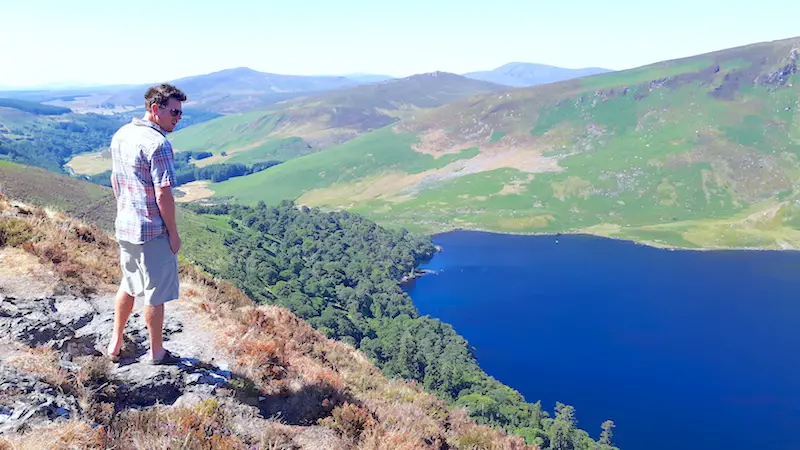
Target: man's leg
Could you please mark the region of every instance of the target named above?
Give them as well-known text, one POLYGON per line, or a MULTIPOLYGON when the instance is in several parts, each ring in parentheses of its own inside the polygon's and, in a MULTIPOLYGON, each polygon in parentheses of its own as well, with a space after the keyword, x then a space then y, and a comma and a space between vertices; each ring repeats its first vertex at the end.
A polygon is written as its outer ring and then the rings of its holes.
POLYGON ((159 360, 164 357, 165 351, 163 347, 163 333, 164 311, 164 305, 163 304, 156 306, 144 306, 145 321, 149 332, 150 342, 150 355, 152 359, 159 360))
POLYGON ((121 286, 117 293, 115 303, 115 317, 113 334, 110 342, 108 346, 108 354, 115 355, 119 354, 123 340, 123 335, 126 324, 134 305, 134 297, 129 295, 121 286))

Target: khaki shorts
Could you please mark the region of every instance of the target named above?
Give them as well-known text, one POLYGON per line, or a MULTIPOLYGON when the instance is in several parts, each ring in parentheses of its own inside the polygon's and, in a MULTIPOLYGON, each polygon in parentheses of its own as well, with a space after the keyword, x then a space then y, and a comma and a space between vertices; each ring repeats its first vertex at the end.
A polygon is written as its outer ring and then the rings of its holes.
POLYGON ((119 240, 120 250, 120 263, 122 271, 121 287, 130 295, 137 298, 143 298, 145 306, 157 306, 179 298, 179 282, 177 256, 172 252, 167 235, 163 234, 143 244, 134 244, 119 240))

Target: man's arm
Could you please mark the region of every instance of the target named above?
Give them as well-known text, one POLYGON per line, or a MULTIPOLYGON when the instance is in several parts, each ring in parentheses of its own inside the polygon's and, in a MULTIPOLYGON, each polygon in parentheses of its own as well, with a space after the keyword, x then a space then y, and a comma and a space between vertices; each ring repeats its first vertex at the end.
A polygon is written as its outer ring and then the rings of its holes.
POLYGON ((167 228, 169 240, 173 253, 177 254, 180 249, 181 243, 179 233, 177 228, 175 210, 175 203, 172 191, 171 186, 164 186, 156 189, 156 201, 162 218, 167 228))
POLYGON ((115 199, 118 200, 119 196, 118 191, 117 182, 116 178, 112 172, 110 179, 115 199))
POLYGON ((174 167, 173 156, 171 145, 165 141, 158 146, 153 154, 151 162, 151 174, 153 181, 155 191, 156 201, 158 207, 163 221, 167 229, 170 247, 175 255, 180 250, 181 243, 176 223, 175 202, 172 192, 172 188, 176 183, 176 177, 174 167))
POLYGON ((169 234, 178 234, 175 215, 175 203, 172 191, 171 186, 165 186, 160 188, 156 189, 156 201, 163 220, 167 228, 169 234))

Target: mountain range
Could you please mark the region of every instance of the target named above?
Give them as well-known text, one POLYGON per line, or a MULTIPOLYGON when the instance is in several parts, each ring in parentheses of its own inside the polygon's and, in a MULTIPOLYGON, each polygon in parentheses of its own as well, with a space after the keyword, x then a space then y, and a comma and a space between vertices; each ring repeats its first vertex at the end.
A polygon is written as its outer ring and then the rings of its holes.
MULTIPOLYGON (((441 72, 312 92, 287 92, 293 89, 327 89, 328 83, 348 84, 342 77, 328 77, 321 81, 267 76, 243 68, 186 80, 187 85, 209 99, 233 76, 244 89, 214 104, 220 107, 259 96, 244 94, 247 80, 275 80, 258 95, 297 95, 261 109, 199 121, 172 136, 176 151, 210 152, 212 157, 192 162, 198 166, 231 163, 283 162, 266 170, 216 183, 199 182, 185 189, 201 186, 202 196, 220 201, 276 203, 288 198, 310 206, 357 211, 383 224, 430 232, 461 228, 523 233, 589 233, 635 240, 655 245, 697 248, 800 248, 797 224, 800 220, 798 144, 797 64, 799 37, 734 48, 630 69, 521 88, 495 84, 441 72)), ((33 139, 37 131, 8 128, 4 139, 33 139)), ((24 123, 29 118, 12 112, 10 125, 24 123)), ((72 119, 69 115, 50 120, 52 128, 72 119)))
MULTIPOLYGON (((257 71, 246 67, 239 67, 167 81, 183 89, 189 98, 187 106, 212 112, 226 114, 265 108, 291 98, 348 87, 384 82, 395 78, 387 75, 358 73, 341 76, 309 76, 276 74, 257 71)), ((45 86, 20 90, 3 91, 0 97, 42 102, 57 106, 68 107, 79 112, 95 112, 114 107, 120 109, 141 108, 143 91, 152 84, 92 86, 79 86, 74 83, 55 83, 49 87, 45 86)), ((494 70, 464 74, 468 78, 512 86, 527 86, 587 75, 601 69, 566 69, 538 64, 514 63, 494 70)))

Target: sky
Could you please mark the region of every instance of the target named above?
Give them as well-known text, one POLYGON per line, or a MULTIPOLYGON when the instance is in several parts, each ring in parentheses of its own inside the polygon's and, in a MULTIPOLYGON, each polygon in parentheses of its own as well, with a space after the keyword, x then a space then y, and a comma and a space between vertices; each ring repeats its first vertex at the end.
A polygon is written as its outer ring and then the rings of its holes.
POLYGON ((508 62, 533 62, 571 68, 602 67, 617 70, 753 43, 800 36, 800 0, 773 0, 758 3, 711 0, 674 0, 659 2, 620 0, 479 0, 261 0, 167 1, 25 0, 0 3, 0 87, 27 87, 51 83, 125 84, 159 82, 236 67, 246 67, 265 72, 300 75, 372 73, 401 77, 438 70, 456 73, 492 69, 508 62))

